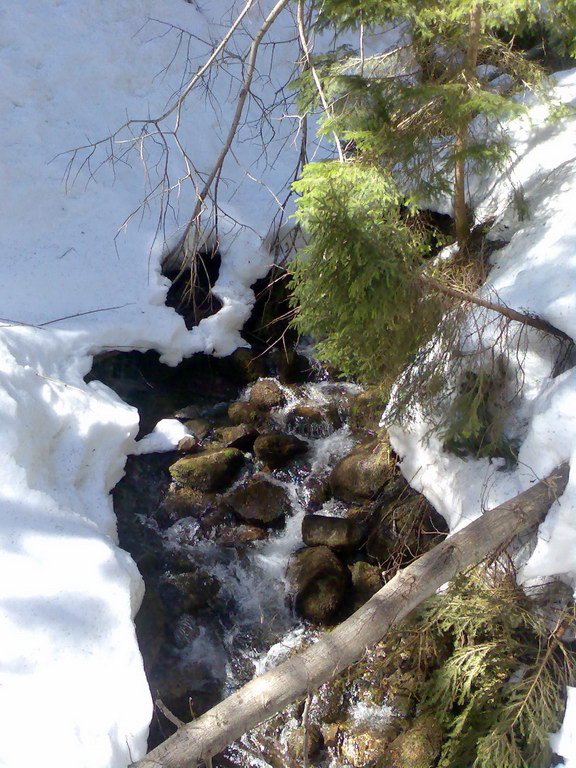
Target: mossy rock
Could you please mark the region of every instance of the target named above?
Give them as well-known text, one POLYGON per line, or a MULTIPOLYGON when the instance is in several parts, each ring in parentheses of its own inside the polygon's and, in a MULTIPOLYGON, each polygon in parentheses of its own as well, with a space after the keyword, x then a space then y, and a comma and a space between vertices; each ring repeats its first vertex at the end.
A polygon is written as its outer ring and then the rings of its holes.
POLYGON ((394 477, 394 468, 390 460, 390 449, 387 441, 378 440, 367 445, 361 446, 344 457, 336 464, 329 477, 329 484, 334 496, 350 501, 355 501, 374 498, 381 490, 394 477))
POLYGON ((258 437, 254 444, 254 451, 257 457, 265 464, 272 468, 278 468, 284 466, 294 457, 308 451, 309 447, 308 443, 294 436, 283 433, 266 433, 258 437))
MULTIPOLYGON (((286 741, 286 746, 289 756, 295 761, 302 761, 304 758, 304 736, 303 727, 298 727, 290 732, 286 741)), ((306 760, 314 758, 323 747, 323 735, 319 726, 315 723, 308 723, 307 730, 307 741, 306 760)))
POLYGON ((236 448, 242 451, 251 451, 255 441, 259 434, 255 428, 243 423, 241 424, 223 428, 217 431, 216 435, 218 442, 225 447, 236 448))
POLYGON ((389 768, 433 768, 440 753, 443 735, 443 731, 436 718, 432 714, 418 716, 410 728, 396 738, 390 746, 390 755, 392 759, 389 768))
POLYGON ((215 503, 216 499, 215 495, 211 493, 202 492, 188 486, 172 483, 161 503, 161 507, 162 511, 168 513, 169 517, 178 519, 186 517, 199 517, 210 507, 215 503))
POLYGON ((170 473, 174 481, 196 490, 209 492, 224 490, 237 474, 244 461, 242 452, 234 448, 225 448, 225 449, 207 452, 182 458, 170 467, 170 473))
POLYGON ((342 420, 337 407, 333 406, 320 406, 313 403, 305 403, 294 406, 287 415, 286 425, 287 429, 294 431, 308 438, 317 438, 326 437, 342 426, 342 420))
POLYGON ((164 574, 159 582, 159 594, 168 611, 176 615, 203 607, 209 603, 218 593, 220 589, 220 585, 217 579, 199 568, 192 572, 164 574))
POLYGON ((264 475, 257 473, 249 481, 226 496, 224 500, 244 522, 268 525, 283 521, 291 509, 288 491, 284 487, 273 482, 264 475))
POLYGON ((278 383, 272 379, 260 379, 255 382, 250 391, 249 400, 249 405, 259 411, 268 411, 276 407, 284 405, 286 401, 286 395, 278 383))
POLYGON ((263 419, 263 414, 253 405, 244 401, 237 401, 230 404, 228 408, 228 416, 232 425, 239 425, 243 424, 256 425, 261 424, 263 419))
POLYGON ((359 547, 364 537, 364 530, 352 519, 331 517, 325 515, 311 514, 304 517, 302 523, 302 537, 305 544, 312 547, 324 545, 336 551, 353 551, 359 547))
POLYGON ((354 589, 354 607, 360 607, 381 588, 383 584, 383 580, 380 568, 364 561, 357 561, 349 566, 352 582, 354 589))
POLYGON ((320 546, 303 549, 293 555, 288 567, 287 574, 288 580, 295 592, 295 608, 302 617, 316 623, 328 623, 343 602, 350 579, 348 570, 334 553, 328 548, 324 546, 320 546))

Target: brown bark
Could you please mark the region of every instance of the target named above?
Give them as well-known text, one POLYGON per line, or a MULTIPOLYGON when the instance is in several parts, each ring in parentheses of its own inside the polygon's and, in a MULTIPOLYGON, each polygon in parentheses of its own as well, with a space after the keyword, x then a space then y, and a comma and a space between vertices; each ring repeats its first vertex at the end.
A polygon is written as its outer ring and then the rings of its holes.
POLYGON ((496 312, 511 320, 516 321, 546 333, 554 336, 559 339, 573 343, 572 338, 567 334, 541 318, 522 313, 504 305, 485 300, 472 294, 444 284, 432 278, 421 278, 422 283, 433 289, 459 300, 468 302, 496 312))
MULTIPOLYGON (((455 166, 454 207, 455 231, 458 244, 461 249, 465 247, 470 235, 470 224, 466 200, 465 184, 466 178, 464 153, 466 149, 468 141, 469 121, 467 119, 460 127, 456 135, 455 149, 458 155, 455 166)), ((463 79, 466 88, 474 79, 477 64, 482 12, 481 2, 476 2, 470 10, 468 42, 465 65, 463 71, 463 79)))
POLYGON ((423 601, 462 570, 483 560, 490 554, 507 545, 513 537, 537 525, 543 518, 553 502, 564 490, 568 476, 568 464, 564 464, 546 478, 507 502, 489 511, 402 570, 353 615, 310 647, 250 682, 196 720, 182 727, 172 736, 135 764, 133 768, 192 768, 207 761, 246 732, 308 694, 362 657, 366 650, 381 640, 388 630, 404 618, 423 601))

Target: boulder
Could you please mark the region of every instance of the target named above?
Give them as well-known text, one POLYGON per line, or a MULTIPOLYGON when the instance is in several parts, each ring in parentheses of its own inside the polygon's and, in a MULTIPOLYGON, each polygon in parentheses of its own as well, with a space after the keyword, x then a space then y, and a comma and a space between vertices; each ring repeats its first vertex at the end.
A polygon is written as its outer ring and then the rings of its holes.
POLYGON ((211 425, 206 419, 200 418, 193 418, 195 419, 190 419, 184 422, 185 426, 190 433, 199 440, 202 440, 210 434, 211 430, 211 425))
POLYGON ((298 404, 288 412, 286 423, 287 428, 309 438, 316 438, 325 437, 332 433, 337 429, 342 426, 342 421, 338 411, 337 407, 327 406, 320 406, 312 403, 298 404))
POLYGON ((160 596, 168 611, 176 615, 191 611, 205 606, 217 595, 220 589, 220 585, 217 579, 201 569, 197 569, 193 572, 164 574, 160 579, 159 588, 160 596))
POLYGON ((256 429, 245 424, 240 424, 233 426, 224 428, 218 431, 218 438, 220 443, 225 447, 236 448, 242 451, 251 451, 253 447, 256 438, 258 437, 259 433, 256 429))
POLYGON ((295 594, 294 601, 295 607, 298 613, 305 618, 316 623, 328 622, 333 616, 343 601, 350 579, 348 570, 328 547, 321 546, 303 549, 293 555, 287 570, 287 578, 295 594))
POLYGON ((286 397, 280 385, 274 379, 260 379, 254 383, 251 389, 248 402, 250 406, 260 411, 268 411, 275 407, 283 406, 286 401, 286 397))
POLYGON ((242 452, 234 448, 226 448, 221 450, 203 452, 199 454, 184 457, 170 467, 170 473, 174 481, 196 490, 203 491, 221 491, 233 480, 244 461, 242 452))
POLYGON ((257 473, 245 484, 225 496, 224 500, 244 522, 268 525, 283 520, 286 515, 290 513, 290 499, 287 489, 271 481, 264 475, 257 473))
POLYGON ((312 547, 323 545, 337 551, 349 551, 357 549, 361 544, 364 537, 363 528, 351 519, 333 517, 316 514, 311 514, 304 517, 302 524, 302 538, 305 545, 312 547))
MULTIPOLYGON (((361 732, 341 729, 339 736, 339 750, 347 765, 353 768, 364 768, 369 765, 376 765, 388 768, 393 768, 388 761, 388 754, 390 743, 399 732, 392 725, 382 727, 381 732, 377 734, 372 731, 361 732)), ((402 764, 396 768, 403 768, 402 764)))
POLYGON ((198 518, 209 508, 215 503, 215 495, 195 490, 192 488, 172 483, 161 503, 162 511, 168 514, 169 518, 176 519, 180 519, 186 517, 191 517, 198 518))
POLYGON ((228 408, 228 417, 233 425, 250 424, 259 424, 262 420, 263 414, 250 403, 243 401, 237 401, 230 404, 228 408))
POLYGON ((256 526, 240 524, 241 525, 228 526, 219 532, 216 539, 217 543, 227 547, 243 547, 256 541, 262 540, 267 538, 267 534, 265 530, 256 526))
POLYGON ((357 561, 349 566, 354 593, 354 605, 355 609, 362 605, 383 586, 383 579, 380 569, 376 566, 364 561, 357 561))
POLYGON ((374 498, 379 492, 394 476, 394 469, 389 457, 389 448, 386 443, 378 442, 373 443, 359 447, 343 458, 336 464, 329 477, 329 484, 334 496, 350 501, 355 501, 374 498))
POLYGON ((267 433, 259 436, 255 441, 254 446, 254 451, 256 456, 267 465, 272 468, 276 468, 284 466, 294 457, 305 452, 309 449, 308 443, 294 436, 283 433, 267 433))
POLYGON ((199 439, 194 435, 188 435, 180 439, 177 446, 177 450, 182 453, 189 454, 198 453, 201 447, 199 439))

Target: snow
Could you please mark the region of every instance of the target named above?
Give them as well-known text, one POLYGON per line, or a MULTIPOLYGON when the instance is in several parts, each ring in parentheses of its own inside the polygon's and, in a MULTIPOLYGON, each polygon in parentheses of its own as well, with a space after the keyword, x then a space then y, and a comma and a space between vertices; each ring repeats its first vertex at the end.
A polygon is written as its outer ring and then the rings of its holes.
MULTIPOLYGON (((392 445, 402 458, 402 471, 413 486, 424 493, 447 521, 453 532, 483 513, 517 494, 567 460, 572 467, 566 492, 554 504, 540 529, 536 546, 520 570, 520 578, 527 582, 558 576, 576 588, 576 370, 573 366, 554 378, 553 374, 557 345, 537 332, 514 331, 519 353, 514 353, 514 336, 506 338, 505 347, 498 347, 495 322, 482 334, 482 347, 500 350, 516 370, 520 386, 508 426, 510 435, 520 440, 518 468, 507 472, 503 460, 460 458, 443 450, 442 442, 429 432, 430 426, 421 414, 410 426, 390 428, 392 445)), ((555 122, 545 121, 547 106, 532 102, 529 118, 518 119, 508 127, 516 152, 507 170, 491 179, 473 179, 470 184, 478 221, 496 217, 489 237, 508 242, 492 258, 494 265, 482 293, 518 310, 538 315, 576 339, 576 122, 573 116, 555 122), (522 217, 513 199, 520 190, 528 207, 528 215, 522 217)), ((569 703, 561 735, 554 738, 554 750, 567 759, 566 766, 576 766, 576 711, 574 704, 575 689, 570 689, 569 703)), ((558 74, 556 93, 562 102, 576 106, 576 70, 558 74)), ((486 320, 491 315, 481 310, 486 320)))
MULTIPOLYGON (((114 162, 107 162, 110 143, 98 144, 127 120, 161 115, 180 87, 206 59, 243 4, 220 0, 211 3, 164 0, 38 0, 34 3, 9 3, 0 8, 0 103, 3 119, 0 170, 3 186, 0 260, 4 279, 0 284, 0 544, 0 707, 2 767, 123 768, 143 754, 152 706, 131 621, 142 597, 142 581, 130 557, 118 547, 110 491, 121 477, 127 454, 175 446, 183 427, 164 423, 137 444, 138 414, 101 383, 84 381, 96 352, 118 349, 157 349, 170 366, 198 351, 225 356, 243 342, 239 333, 254 300, 250 285, 269 269, 271 223, 287 225, 278 215, 277 198, 284 199, 301 149, 292 138, 296 122, 279 107, 271 111, 260 135, 258 98, 252 98, 234 150, 227 158, 219 184, 221 270, 215 288, 223 309, 188 332, 181 317, 163 304, 169 286, 159 269, 166 242, 174 245, 197 198, 171 134, 166 135, 171 151, 167 161, 159 141, 134 142, 140 126, 133 123, 116 137, 114 162), (159 190, 165 161, 170 204, 162 208, 159 190)), ((514 125, 518 155, 511 170, 489 182, 479 179, 474 192, 480 216, 497 215, 493 235, 510 241, 499 253, 490 283, 505 302, 537 312, 573 337, 576 325, 575 120, 544 123, 542 106, 533 106, 534 121, 514 125), (520 222, 510 201, 511 187, 522 188, 532 216, 520 222)), ((573 371, 550 380, 554 360, 548 345, 531 334, 526 352, 526 380, 517 408, 517 429, 523 436, 519 469, 508 473, 489 461, 464 461, 444 453, 438 441, 422 441, 426 424, 392 435, 396 449, 404 456, 404 471, 456 528, 482 509, 510 497, 575 452, 573 371)), ((192 162, 205 174, 210 170, 229 127, 239 87, 239 59, 273 2, 262 0, 252 7, 228 48, 227 60, 209 77, 210 95, 200 88, 183 107, 180 138, 192 162)), ((525 579, 557 573, 575 579, 576 527, 573 521, 575 482, 573 475, 565 495, 553 508, 524 572, 525 579)), ((288 80, 298 54, 290 43, 263 47, 253 91, 267 104, 288 80)), ((576 765, 576 717, 571 690, 567 719, 557 742, 558 750, 576 765)), ((557 79, 564 102, 576 97, 576 73, 566 73, 557 79)), ((274 26, 275 40, 293 39, 292 17, 288 11, 274 26)), ((211 203, 207 201, 204 232, 211 241, 211 203)))
MULTIPOLYGON (((136 445, 138 414, 100 382, 83 382, 96 352, 113 349, 157 349, 169 365, 197 351, 225 355, 244 343, 238 333, 254 301, 250 285, 268 271, 270 226, 278 211, 275 195, 285 196, 300 150, 288 140, 294 123, 277 108, 259 137, 256 99, 251 101, 238 146, 226 161, 219 184, 221 269, 215 288, 223 309, 188 332, 181 317, 163 304, 169 284, 159 271, 165 241, 174 245, 195 201, 194 186, 183 178, 184 165, 169 134, 170 153, 166 166, 172 188, 169 206, 162 210, 157 185, 162 181, 163 157, 159 142, 131 142, 136 124, 117 136, 115 163, 106 162, 111 144, 89 145, 108 136, 127 120, 162 114, 174 94, 208 56, 243 4, 224 0, 202 4, 173 0, 38 0, 34 3, 5 3, 0 10, 0 103, 3 119, 0 172, 2 178, 0 320, 0 475, 2 479, 0 505, 0 720, 2 724, 1 767, 24 768, 39 764, 61 768, 124 768, 144 753, 152 706, 132 622, 142 596, 142 581, 130 557, 118 548, 110 491, 122 476, 127 453, 170 447, 182 436, 182 427, 163 423, 136 445), (148 206, 138 207, 148 191, 148 206)), ((225 63, 210 77, 210 98, 200 88, 183 108, 181 142, 201 173, 210 171, 232 118, 240 68, 237 53, 244 52, 272 2, 256 2, 228 47, 225 63)), ((269 103, 274 90, 288 80, 297 55, 291 46, 263 47, 253 92, 269 103)), ((291 34, 289 19, 278 21, 275 35, 291 34)), ((206 229, 210 237, 210 205, 207 200, 206 229)))

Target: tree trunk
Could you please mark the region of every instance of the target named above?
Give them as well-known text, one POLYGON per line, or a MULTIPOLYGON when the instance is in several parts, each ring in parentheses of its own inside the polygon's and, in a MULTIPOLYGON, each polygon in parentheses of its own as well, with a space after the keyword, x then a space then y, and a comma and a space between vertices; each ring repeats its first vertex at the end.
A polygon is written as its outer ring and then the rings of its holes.
POLYGON ((353 615, 306 650, 293 656, 271 670, 256 678, 200 717, 182 727, 172 736, 135 764, 133 768, 192 768, 206 762, 243 734, 309 693, 361 658, 366 650, 381 640, 388 630, 403 619, 423 601, 462 570, 481 561, 491 553, 507 545, 513 537, 533 527, 541 521, 553 502, 564 490, 568 476, 568 464, 564 464, 544 480, 537 483, 511 500, 489 511, 402 570, 353 615))
MULTIPOLYGON (((457 133, 455 145, 457 156, 455 167, 454 196, 454 213, 456 237, 460 249, 465 248, 470 235, 470 224, 466 199, 465 184, 466 180, 465 161, 464 155, 468 142, 469 120, 464 120, 457 133)), ((478 51, 481 28, 482 7, 479 1, 472 6, 470 12, 468 44, 466 54, 466 60, 463 72, 464 87, 468 87, 475 77, 478 55, 478 51)))

